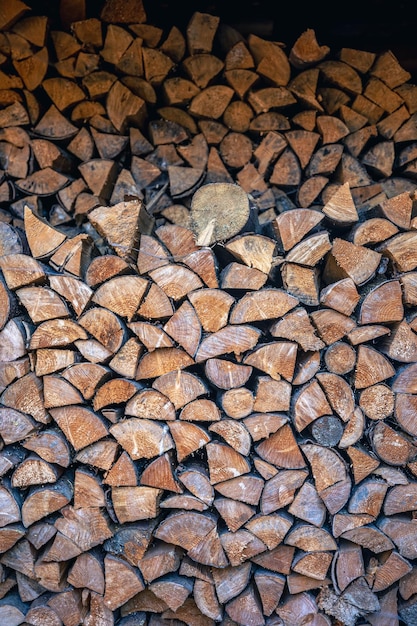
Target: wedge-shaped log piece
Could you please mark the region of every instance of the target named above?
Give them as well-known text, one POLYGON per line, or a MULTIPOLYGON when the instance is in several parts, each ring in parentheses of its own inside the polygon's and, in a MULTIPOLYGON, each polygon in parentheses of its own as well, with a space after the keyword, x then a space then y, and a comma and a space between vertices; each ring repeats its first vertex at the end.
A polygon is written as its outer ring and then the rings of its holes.
POLYGON ((239 364, 233 362, 226 359, 214 358, 207 360, 205 364, 205 373, 210 382, 220 389, 231 389, 243 386, 248 380, 252 373, 253 369, 251 366, 239 364))
POLYGON ((233 567, 229 566, 222 569, 213 569, 213 577, 217 596, 221 604, 225 603, 239 595, 245 588, 249 581, 251 569, 250 563, 242 563, 233 567))
POLYGON ((140 305, 143 297, 148 287, 149 283, 146 279, 138 276, 126 275, 112 278, 101 285, 94 294, 92 301, 97 304, 112 311, 118 315, 126 318, 131 321, 140 305))
POLYGON ((288 421, 288 417, 284 414, 276 413, 254 413, 243 419, 243 423, 250 435, 253 441, 257 441, 268 438, 271 434, 275 432, 288 421))
POLYGON ((264 480, 257 476, 248 474, 243 476, 230 479, 221 483, 217 483, 215 488, 222 496, 242 502, 250 505, 257 506, 259 502, 264 484, 264 480))
POLYGON ((50 167, 45 168, 37 171, 27 177, 16 180, 15 184, 20 190, 28 195, 51 196, 55 194, 68 184, 69 179, 64 175, 50 167))
POLYGON ((293 546, 305 552, 328 551, 333 551, 337 550, 337 545, 331 534, 323 528, 318 528, 308 524, 300 523, 295 526, 288 534, 284 540, 285 544, 293 546))
POLYGON ((350 446, 346 449, 351 462, 353 475, 355 484, 359 483, 376 469, 380 465, 379 461, 369 454, 358 445, 356 446, 350 446))
POLYGON ((127 325, 138 337, 142 344, 144 344, 149 352, 151 352, 156 349, 166 348, 170 348, 174 347, 174 343, 163 329, 148 322, 136 321, 127 325))
POLYGON ((297 494, 288 509, 288 512, 295 516, 297 518, 319 527, 323 526, 327 513, 326 508, 315 487, 315 486, 308 482, 304 482, 301 486, 297 494))
POLYGON ((399 554, 395 552, 392 552, 384 563, 380 565, 375 574, 374 582, 372 588, 374 592, 379 592, 386 589, 412 571, 412 565, 404 558, 399 554))
POLYGON ((20 301, 27 311, 31 319, 34 323, 38 323, 55 318, 66 318, 70 316, 69 310, 65 303, 58 294, 49 288, 41 286, 34 286, 30 287, 23 287, 16 292, 20 301))
POLYGON ((164 331, 192 357, 194 356, 200 342, 201 336, 201 325, 199 319, 195 310, 189 302, 185 301, 176 312, 175 312, 164 326, 164 331))
POLYGON ((250 623, 256 626, 261 626, 265 624, 262 606, 257 596, 253 585, 248 585, 248 587, 236 598, 228 603, 225 608, 227 613, 231 619, 241 623, 250 623))
MULTIPOLYGON (((108 254, 94 257, 88 266, 85 275, 86 284, 91 288, 97 287, 106 281, 116 276, 127 273, 129 270, 129 266, 127 262, 119 256, 112 254, 108 254)), ((95 225, 97 231, 99 228, 98 224, 95 225)), ((89 215, 93 214, 93 210, 89 215)), ((92 217, 91 220, 93 222, 92 217)))
POLYGON ((26 488, 35 485, 51 483, 56 483, 59 476, 59 473, 56 468, 45 461, 38 458, 33 454, 26 458, 15 470, 12 475, 11 480, 12 487, 26 488))
POLYGON ((405 516, 401 515, 396 515, 389 517, 383 517, 378 523, 378 527, 387 539, 392 541, 397 548, 401 556, 407 559, 414 559, 416 554, 415 533, 416 530, 414 521, 409 519, 405 516))
POLYGON ((379 251, 390 259, 399 272, 408 272, 414 270, 417 266, 417 257, 414 251, 416 239, 416 235, 413 230, 397 234, 381 244, 378 249, 379 251))
POLYGON ((133 460, 146 458, 150 459, 166 452, 175 446, 169 433, 166 425, 163 426, 149 419, 133 418, 129 418, 110 427, 110 432, 133 460))
POLYGON ((280 380, 281 376, 290 382, 293 377, 297 353, 297 344, 292 342, 279 341, 275 341, 270 343, 259 346, 253 351, 246 355, 243 361, 244 363, 264 372, 270 376, 273 380, 280 380))
POLYGON ((103 483, 108 485, 117 487, 122 486, 137 486, 138 482, 138 479, 136 467, 130 457, 126 452, 122 452, 118 459, 112 463, 110 468, 103 478, 103 483))
POLYGON ((15 490, 13 488, 9 488, 5 485, 0 486, 0 500, 1 504, 0 525, 1 528, 21 521, 21 516, 20 503, 15 496, 15 490))
POLYGON ((228 325, 216 332, 209 335, 203 339, 199 347, 195 356, 195 360, 197 363, 226 354, 232 353, 238 356, 244 352, 253 348, 256 344, 262 332, 257 328, 245 325, 228 325))
POLYGON ((347 337, 350 343, 354 346, 364 343, 369 342, 389 334, 390 330, 387 326, 375 325, 368 325, 370 326, 356 327, 349 331, 347 337))
POLYGON ((143 345, 135 338, 131 336, 122 346, 109 363, 109 367, 118 374, 127 378, 135 379, 135 377, 139 360, 144 350, 143 345))
POLYGON ((390 488, 384 502, 384 514, 390 516, 415 510, 416 506, 416 498, 417 492, 416 485, 412 483, 405 485, 397 485, 390 488))
POLYGON ((156 390, 148 388, 136 393, 127 403, 125 409, 125 414, 131 416, 141 418, 166 421, 175 419, 175 408, 167 396, 156 390))
POLYGON ((53 463, 62 467, 69 467, 71 456, 68 444, 62 432, 57 429, 45 429, 38 433, 36 433, 31 436, 22 444, 25 449, 30 450, 49 463, 53 463))
POLYGON ((346 278, 351 278, 356 285, 360 286, 364 284, 373 277, 378 267, 381 258, 381 254, 363 246, 359 246, 350 242, 339 238, 334 238, 332 249, 327 258, 323 273, 323 278, 328 284, 346 278))
POLYGON ((261 321, 281 317, 284 315, 298 304, 298 300, 281 289, 275 288, 266 288, 256 292, 246 294, 239 300, 234 305, 231 311, 229 320, 231 324, 244 324, 256 321, 261 321))
POLYGON ((245 524, 255 513, 255 509, 254 507, 240 501, 224 497, 220 497, 215 499, 213 504, 227 525, 228 530, 235 532, 245 524))
POLYGON ((75 344, 78 350, 86 361, 90 361, 92 363, 107 363, 110 359, 112 357, 112 353, 105 347, 100 343, 94 339, 89 339, 85 340, 77 340, 75 344))
POLYGON ((261 600, 263 614, 267 616, 271 615, 277 607, 283 593, 285 584, 285 577, 280 574, 271 572, 265 569, 259 569, 254 575, 254 581, 261 600))
POLYGON ((311 466, 317 490, 320 493, 328 487, 343 480, 346 476, 347 470, 346 465, 342 458, 336 452, 314 444, 303 444, 301 448, 303 452, 306 456, 311 466))
POLYGON ((377 422, 372 432, 371 438, 372 446, 378 458, 390 465, 401 466, 412 460, 417 455, 417 449, 411 440, 400 432, 392 428, 383 422, 377 422))
POLYGON ((395 369, 389 360, 374 348, 364 345, 360 345, 358 349, 358 354, 355 372, 355 378, 354 382, 356 389, 363 389, 388 379, 395 375, 395 369))
POLYGON ((230 294, 222 290, 214 288, 202 288, 187 294, 189 299, 195 310, 204 331, 209 332, 215 332, 219 330, 227 324, 230 309, 236 300, 230 294))
POLYGON ((392 385, 392 390, 398 393, 415 394, 417 389, 417 364, 406 365, 403 369, 402 368, 396 376, 392 385))
POLYGON ((395 394, 395 404, 394 413, 396 421, 405 432, 415 437, 417 431, 414 417, 416 408, 417 399, 415 395, 399 393, 395 394))
POLYGON ((76 451, 81 449, 94 442, 99 440, 107 435, 108 431, 102 419, 92 411, 86 407, 73 405, 75 406, 62 407, 51 409, 51 414, 54 420, 64 433, 67 439, 76 451))
POLYGON ((282 242, 285 251, 289 251, 309 232, 314 228, 323 220, 324 216, 320 211, 304 208, 296 208, 290 211, 283 211, 273 222, 273 227, 282 242))
POLYGON ((93 294, 92 290, 82 281, 72 276, 56 275, 49 277, 49 283, 52 289, 65 299, 72 307, 77 317, 82 314, 89 303, 93 294))
POLYGON ((46 257, 50 254, 66 239, 66 235, 49 225, 47 221, 39 217, 27 206, 25 206, 24 213, 24 222, 25 230, 31 252, 34 258, 42 258, 46 257))
POLYGON ((404 316, 404 309, 402 301, 402 292, 399 280, 390 280, 379 285, 366 295, 361 305, 359 320, 360 324, 383 324, 397 322, 401 322, 404 316))
POLYGON ((63 478, 51 486, 47 486, 33 487, 29 492, 22 506, 22 522, 26 528, 41 519, 61 509, 70 503, 73 495, 73 487, 67 478, 63 478))
POLYGON ((258 290, 263 286, 268 278, 266 274, 255 268, 251 268, 236 262, 232 262, 225 267, 220 274, 221 286, 224 289, 241 289, 242 284, 245 284, 246 290, 258 290))
POLYGON ((4 363, 10 363, 26 355, 27 353, 27 332, 22 322, 19 318, 13 318, 8 321, 0 332, 0 360, 4 363))
POLYGON ((188 268, 178 264, 171 264, 159 267, 149 272, 149 275, 152 279, 164 292, 169 297, 176 301, 180 300, 190 292, 196 289, 203 287, 203 283, 196 273, 188 268))
POLYGON ((314 379, 301 388, 297 394, 294 403, 294 424, 298 432, 302 432, 308 425, 321 416, 332 414, 332 410, 324 393, 318 382, 314 379))
POLYGON ((291 527, 292 521, 290 517, 284 513, 283 515, 277 514, 264 515, 260 514, 255 516, 245 524, 245 527, 253 534, 263 541, 269 550, 271 550, 278 546, 284 538, 291 527))
POLYGON ((129 124, 140 128, 143 124, 146 114, 146 103, 142 98, 136 95, 129 89, 119 81, 115 81, 107 95, 106 106, 107 112, 110 120, 116 129, 123 134, 126 130, 129 124))
POLYGON ((252 439, 247 429, 242 423, 235 420, 222 418, 219 422, 212 423, 209 427, 209 431, 215 433, 221 437, 239 453, 245 456, 249 455, 252 439))
POLYGON ((153 582, 149 585, 149 589, 158 597, 162 599, 172 611, 177 611, 184 603, 187 598, 191 593, 193 589, 192 583, 188 577, 179 576, 178 574, 169 574, 158 580, 153 582))
POLYGON ((212 442, 206 446, 210 479, 211 484, 213 485, 250 472, 250 466, 246 458, 239 453, 230 446, 222 443, 212 442))
POLYGON ((205 170, 201 168, 179 166, 175 165, 169 165, 168 168, 169 183, 170 193, 173 198, 178 199, 191 195, 201 185, 205 175, 205 170))
POLYGON ((261 498, 261 513, 266 516, 275 511, 285 507, 293 501, 295 496, 295 492, 304 482, 308 476, 307 470, 281 470, 274 476, 267 480, 261 498))
POLYGON ((109 369, 99 364, 87 363, 82 362, 73 365, 62 373, 63 378, 70 382, 75 387, 80 391, 85 400, 90 400, 94 396, 97 387, 110 377, 110 373, 109 369))
POLYGON ((221 621, 223 615, 223 611, 217 597, 214 585, 207 581, 199 579, 194 580, 193 596, 197 606, 203 614, 215 621, 221 621))
POLYGON ((408 323, 404 320, 393 325, 391 334, 381 342, 381 349, 383 353, 391 359, 396 361, 408 363, 417 361, 417 337, 408 323))
POLYGON ((346 182, 336 191, 326 203, 323 208, 323 212, 331 222, 344 226, 350 225, 358 221, 358 213, 350 191, 350 186, 349 182, 346 182))
POLYGON ((37 260, 26 254, 8 254, 0 257, 0 267, 3 273, 8 289, 15 290, 28 285, 42 283, 46 280, 46 276, 43 267, 37 260))
POLYGON ((180 511, 169 515, 159 524, 154 533, 155 537, 169 544, 177 545, 188 551, 200 544, 216 527, 216 519, 212 515, 194 512, 186 512, 180 511))
POLYGON ((118 446, 115 441, 108 439, 102 439, 84 448, 77 453, 74 460, 85 465, 89 465, 97 469, 100 469, 105 471, 109 470, 115 460, 118 450, 118 446))
POLYGON ((125 329, 116 314, 102 307, 95 307, 86 311, 79 319, 79 324, 109 351, 114 354, 120 349, 125 338, 125 329))
POLYGON ((347 509, 350 514, 367 514, 372 516, 376 519, 380 513, 381 509, 388 487, 386 483, 379 480, 369 478, 363 481, 362 481, 360 485, 356 486, 347 504, 347 509))
POLYGON ((150 462, 143 471, 140 478, 140 485, 163 489, 169 491, 177 493, 182 493, 182 489, 178 482, 174 473, 174 464, 172 456, 168 453, 166 453, 150 462))
POLYGON ((119 522, 122 524, 139 520, 150 519, 156 518, 159 513, 159 501, 162 494, 162 490, 144 486, 137 487, 112 487, 112 501, 115 513, 119 522))
POLYGON ((266 236, 254 234, 247 234, 243 235, 239 235, 233 239, 229 240, 225 246, 226 249, 239 261, 250 267, 257 269, 267 274, 271 270, 273 258, 276 246, 276 242, 266 236))
POLYGON ((294 246, 286 255, 286 262, 295 263, 312 267, 316 266, 320 261, 332 247, 327 231, 323 231, 318 233, 310 235, 294 246))
POLYGON ((109 524, 109 519, 105 513, 98 507, 90 507, 74 508, 70 505, 62 509, 62 516, 56 520, 55 526, 60 534, 68 539, 79 548, 81 552, 85 552, 96 546, 101 544, 113 534, 109 524))
POLYGON ((143 557, 138 560, 138 566, 143 576, 144 580, 148 583, 170 572, 178 570, 180 563, 180 556, 182 556, 182 550, 170 543, 156 541, 154 545, 148 549, 143 557))
POLYGON ((365 416, 360 407, 356 407, 354 411, 349 420, 345 426, 343 434, 337 446, 342 449, 346 448, 357 443, 362 436, 365 428, 365 416))
POLYGON ((68 319, 55 319, 41 322, 32 335, 30 340, 29 347, 32 351, 42 348, 60 347, 69 345, 80 339, 87 339, 87 332, 75 322, 68 319))
POLYGON ((327 398, 334 412, 341 417, 344 422, 348 422, 355 409, 355 400, 352 390, 343 377, 333 373, 322 372, 317 374, 316 378, 324 391, 327 398))
POLYGON ((269 438, 264 440, 256 447, 256 451, 262 459, 280 468, 297 469, 304 468, 306 464, 302 454, 298 445, 291 427, 289 424, 284 424, 278 431, 272 434, 269 438))
POLYGON ((364 562, 361 548, 355 544, 342 540, 339 545, 339 549, 335 557, 335 575, 339 589, 343 592, 350 583, 365 574, 364 562))
POLYGON ((176 409, 180 409, 197 398, 208 393, 208 390, 202 380, 197 375, 181 370, 174 372, 170 372, 159 377, 153 382, 152 387, 166 396, 172 403, 176 409))
POLYGON ((288 339, 292 341, 296 341, 304 351, 313 351, 322 349, 325 345, 320 338, 316 336, 316 329, 312 324, 306 310, 302 307, 298 307, 273 324, 270 329, 270 332, 273 337, 280 337, 288 339))
POLYGON ((300 301, 300 302, 309 306, 317 306, 319 303, 319 274, 318 269, 292 263, 285 262, 281 267, 281 273, 283 282, 285 289, 300 301))
POLYGON ((233 533, 231 532, 226 532, 222 533, 221 538, 222 545, 232 566, 237 566, 249 559, 265 551, 266 547, 264 543, 259 538, 255 537, 252 533, 245 529, 240 529, 233 533))
POLYGON ((8 386, 3 392, 1 396, 1 401, 3 405, 29 415, 38 422, 45 424, 50 423, 50 416, 46 410, 43 403, 42 382, 33 372, 29 372, 8 386))
POLYGON ((192 494, 196 496, 208 505, 212 504, 214 497, 214 491, 209 479, 206 469, 202 466, 192 464, 179 473, 178 477, 180 481, 192 494))
POLYGON ((315 326, 320 337, 327 345, 333 344, 341 339, 351 331, 355 326, 355 322, 352 318, 342 314, 334 310, 323 308, 312 311, 311 316, 312 321, 315 326))
POLYGON ((106 382, 98 389, 94 397, 93 404, 94 411, 99 411, 105 407, 116 404, 124 404, 138 391, 138 385, 129 380, 121 378, 113 379, 106 382))
POLYGON ((137 248, 139 239, 141 233, 149 234, 152 227, 152 221, 140 200, 134 199, 126 202, 122 202, 110 207, 99 207, 88 213, 88 219, 94 227, 108 242, 119 257, 126 261, 137 258, 137 254, 134 249, 137 248))
POLYGON ((181 369, 188 367, 194 363, 193 359, 183 348, 170 347, 168 348, 157 348, 151 352, 145 353, 139 361, 136 373, 136 380, 151 379, 181 369))
POLYGON ((37 430, 38 426, 34 420, 30 416, 11 408, 0 407, 0 434, 4 444, 8 445, 25 439, 37 430))
POLYGON ((212 85, 207 87, 195 96, 193 98, 189 106, 189 113, 193 116, 199 118, 208 118, 216 120, 221 117, 229 104, 234 94, 232 89, 225 85, 212 85))
POLYGON ((201 427, 193 423, 180 420, 169 422, 169 427, 175 446, 177 459, 179 463, 200 448, 206 445, 211 439, 210 435, 201 427))
POLYGON ((351 278, 344 278, 329 285, 320 292, 320 303, 327 307, 331 308, 345 315, 350 316, 359 301, 360 297, 355 284, 351 278))
POLYGON ((333 554, 325 551, 316 551, 314 552, 306 552, 308 553, 299 552, 292 563, 292 568, 295 572, 323 581, 326 577, 329 568, 333 558, 333 554))
POLYGON ((197 274, 203 281, 207 288, 215 289, 219 287, 217 261, 211 248, 204 247, 188 254, 183 259, 184 264, 197 274))

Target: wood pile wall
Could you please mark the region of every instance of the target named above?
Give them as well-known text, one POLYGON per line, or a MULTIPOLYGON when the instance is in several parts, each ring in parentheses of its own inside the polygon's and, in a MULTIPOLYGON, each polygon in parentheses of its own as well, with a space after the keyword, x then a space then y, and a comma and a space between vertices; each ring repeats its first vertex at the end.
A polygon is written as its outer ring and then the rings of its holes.
POLYGON ((245 37, 213 15, 195 12, 184 33, 174 25, 166 32, 148 22, 141 2, 107 1, 99 17, 83 19, 77 3, 62 3, 63 28, 51 28, 47 16, 34 15, 21 0, 0 3, 0 626, 46 626, 243 626, 416 625, 417 613, 417 88, 391 52, 375 53, 347 48, 331 50, 308 28, 291 47, 253 35, 245 37))

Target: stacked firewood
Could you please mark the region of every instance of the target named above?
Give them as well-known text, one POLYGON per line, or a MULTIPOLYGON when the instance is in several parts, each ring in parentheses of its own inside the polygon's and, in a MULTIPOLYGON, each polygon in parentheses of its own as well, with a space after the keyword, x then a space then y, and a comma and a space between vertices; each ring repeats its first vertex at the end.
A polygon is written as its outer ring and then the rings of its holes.
POLYGON ((414 625, 417 621, 417 235, 416 223, 417 89, 390 51, 379 55, 346 48, 335 54, 317 42, 313 30, 304 31, 287 55, 285 46, 251 35, 245 38, 212 15, 195 12, 184 34, 174 25, 168 33, 148 23, 140 3, 107 2, 100 17, 77 20, 68 29, 50 30, 46 16, 31 15, 22 0, 0 3, 0 624, 7 626, 183 626, 249 626, 414 625))

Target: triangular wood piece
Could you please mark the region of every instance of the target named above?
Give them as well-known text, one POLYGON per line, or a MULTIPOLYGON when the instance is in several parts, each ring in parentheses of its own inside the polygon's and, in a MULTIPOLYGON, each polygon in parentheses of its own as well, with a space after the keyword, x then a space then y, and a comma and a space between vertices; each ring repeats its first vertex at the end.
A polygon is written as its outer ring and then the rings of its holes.
POLYGON ((141 232, 148 234, 151 232, 153 223, 151 219, 147 214, 141 200, 132 200, 127 202, 122 202, 116 205, 109 207, 99 207, 90 212, 88 216, 90 222, 101 236, 103 236, 119 256, 126 260, 137 257, 139 236, 141 232))

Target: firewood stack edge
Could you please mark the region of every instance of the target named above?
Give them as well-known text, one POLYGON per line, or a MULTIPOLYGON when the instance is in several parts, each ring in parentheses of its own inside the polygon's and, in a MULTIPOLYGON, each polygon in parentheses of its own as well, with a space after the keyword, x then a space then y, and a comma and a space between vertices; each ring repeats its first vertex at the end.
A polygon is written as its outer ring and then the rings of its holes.
POLYGON ((57 30, 20 0, 0 2, 0 620, 1 626, 215 626, 414 626, 417 620, 417 88, 390 50, 380 54, 345 48, 336 52, 318 42, 312 28, 302 33, 291 49, 253 34, 245 37, 213 15, 195 12, 184 33, 174 25, 168 32, 149 23, 141 2, 107 0, 99 18, 79 17, 81 3, 61 2, 66 25, 57 30))

